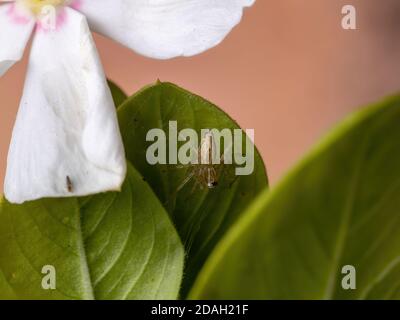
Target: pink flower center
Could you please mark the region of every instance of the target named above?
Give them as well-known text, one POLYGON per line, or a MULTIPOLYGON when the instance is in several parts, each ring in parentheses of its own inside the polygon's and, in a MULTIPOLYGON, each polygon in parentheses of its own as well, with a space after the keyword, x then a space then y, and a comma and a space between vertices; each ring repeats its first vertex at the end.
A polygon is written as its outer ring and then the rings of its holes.
POLYGON ((56 12, 62 7, 69 4, 70 0, 17 0, 17 6, 29 12, 38 17, 41 16, 49 14, 50 10, 56 12))
POLYGON ((59 29, 64 23, 67 17, 67 13, 64 7, 69 6, 76 9, 79 7, 82 0, 17 0, 11 4, 8 14, 14 23, 21 24, 25 24, 30 22, 33 17, 36 21, 38 30, 46 31, 59 29))

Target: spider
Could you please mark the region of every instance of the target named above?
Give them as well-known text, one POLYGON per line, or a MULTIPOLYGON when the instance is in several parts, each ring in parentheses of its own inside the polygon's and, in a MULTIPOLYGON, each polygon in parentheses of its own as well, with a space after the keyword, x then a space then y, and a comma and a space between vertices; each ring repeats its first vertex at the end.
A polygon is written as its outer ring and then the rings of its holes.
MULTIPOLYGON (((225 169, 228 167, 224 160, 224 154, 220 156, 216 154, 217 150, 214 137, 211 131, 206 133, 197 149, 193 150, 198 162, 194 163, 191 163, 174 167, 177 169, 188 168, 184 179, 166 201, 165 204, 170 211, 174 209, 177 199, 178 193, 190 182, 194 180, 193 186, 190 192, 191 195, 198 188, 201 190, 211 190, 222 186, 222 173, 225 177, 225 169), (217 161, 218 157, 219 157, 219 161, 217 161)), ((229 184, 229 189, 235 183, 238 177, 236 174, 229 184)), ((231 165, 229 168, 233 168, 231 165)))
POLYGON ((178 187, 176 193, 180 191, 184 187, 193 179, 195 180, 192 191, 198 187, 202 190, 205 189, 213 189, 218 186, 224 166, 224 154, 219 158, 219 162, 214 160, 217 159, 215 141, 212 132, 207 132, 201 142, 199 147, 196 151, 197 155, 197 163, 192 163, 178 167, 178 168, 189 167, 188 172, 186 177, 178 187))

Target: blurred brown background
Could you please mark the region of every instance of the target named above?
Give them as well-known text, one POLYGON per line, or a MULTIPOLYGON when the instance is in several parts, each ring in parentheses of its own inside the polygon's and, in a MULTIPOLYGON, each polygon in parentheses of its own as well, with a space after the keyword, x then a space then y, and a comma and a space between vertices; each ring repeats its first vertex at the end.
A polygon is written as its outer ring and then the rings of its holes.
MULTIPOLYGON (((264 158, 273 183, 319 139, 332 125, 360 106, 400 91, 400 0, 258 0, 255 6, 246 11, 243 21, 220 46, 193 58, 183 58, 167 61, 156 61, 142 57, 104 38, 96 36, 99 50, 108 76, 130 93, 158 79, 173 82, 203 96, 223 108, 245 128, 255 128, 256 143, 264 158), (341 26, 341 7, 346 4, 353 4, 357 9, 357 31, 343 30, 341 26)), ((7 151, 22 89, 26 65, 26 58, 0 79, 0 175, 1 189, 5 171, 7 151)))

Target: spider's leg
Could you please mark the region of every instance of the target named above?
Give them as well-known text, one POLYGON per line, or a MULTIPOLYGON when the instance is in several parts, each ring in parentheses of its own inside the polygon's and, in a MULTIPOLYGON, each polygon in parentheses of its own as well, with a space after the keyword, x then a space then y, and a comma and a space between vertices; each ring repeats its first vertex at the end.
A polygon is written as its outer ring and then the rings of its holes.
POLYGON ((218 185, 220 181, 220 178, 223 167, 222 168, 221 170, 217 170, 220 168, 215 169, 217 168, 211 167, 211 175, 213 180, 215 181, 212 181, 218 185))
POLYGON ((170 194, 170 196, 165 203, 165 206, 168 208, 171 204, 172 208, 170 209, 173 209, 176 204, 177 195, 180 190, 192 179, 195 174, 195 172, 194 170, 190 171, 189 169, 189 173, 187 176, 180 184, 172 194, 170 194))
POLYGON ((174 166, 176 169, 182 169, 187 168, 191 165, 189 164, 182 164, 174 166))
POLYGON ((216 171, 215 169, 216 173, 217 181, 219 184, 220 180, 220 179, 224 170, 225 170, 225 167, 223 155, 222 154, 220 166, 219 164, 216 171))
POLYGON ((196 177, 195 182, 194 182, 190 192, 190 194, 193 194, 197 187, 199 183, 198 177, 196 177))
POLYGON ((239 177, 238 175, 235 175, 235 178, 230 182, 229 187, 230 189, 232 187, 235 182, 236 182, 239 177))
POLYGON ((203 175, 204 169, 203 165, 199 165, 198 170, 197 168, 196 178, 196 182, 194 186, 192 191, 194 191, 194 189, 199 188, 201 190, 203 190, 203 175))
POLYGON ((224 155, 222 155, 221 158, 221 163, 219 167, 218 168, 218 181, 220 180, 222 175, 223 175, 227 178, 225 179, 231 178, 228 180, 232 180, 229 183, 229 188, 231 188, 235 182, 236 182, 239 177, 239 176, 235 174, 235 169, 233 164, 225 164, 224 159, 224 155), (231 175, 235 176, 232 179, 231 175))
POLYGON ((188 182, 192 179, 196 172, 195 170, 192 170, 182 182, 178 187, 175 192, 175 194, 179 192, 188 182))

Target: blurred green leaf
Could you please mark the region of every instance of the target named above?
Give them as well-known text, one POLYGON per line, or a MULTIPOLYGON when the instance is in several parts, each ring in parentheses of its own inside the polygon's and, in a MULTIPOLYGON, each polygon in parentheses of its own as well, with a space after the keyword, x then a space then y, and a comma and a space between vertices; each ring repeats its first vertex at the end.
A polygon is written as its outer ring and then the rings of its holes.
POLYGON ((168 210, 182 240, 185 245, 187 258, 183 288, 183 297, 191 285, 199 270, 215 245, 228 229, 260 191, 267 187, 267 178, 263 162, 258 152, 255 152, 255 168, 254 173, 248 176, 235 177, 230 173, 233 167, 225 168, 218 187, 211 190, 207 188, 203 190, 194 187, 195 179, 177 192, 188 174, 188 168, 180 168, 175 165, 150 165, 146 159, 146 150, 154 142, 146 142, 146 133, 153 128, 163 129, 167 134, 167 139, 169 143, 168 134, 169 121, 177 121, 178 130, 189 128, 195 129, 199 135, 201 129, 238 129, 238 125, 225 113, 208 101, 172 84, 158 82, 157 84, 147 87, 127 100, 118 110, 121 131, 128 158, 146 179, 168 210))
POLYGON ((110 80, 107 81, 110 88, 115 106, 117 107, 123 103, 127 98, 127 96, 123 90, 112 81, 110 80))
POLYGON ((273 190, 260 196, 220 243, 207 262, 189 296, 195 299, 382 299, 400 299, 400 105, 400 98, 396 97, 362 111, 347 120, 326 139, 273 190), (343 290, 342 281, 346 274, 342 274, 342 268, 347 265, 355 266, 356 272, 356 290, 343 290))
POLYGON ((13 205, 2 199, 0 209, 0 299, 176 299, 180 287, 183 265, 183 248, 167 214, 149 187, 133 167, 129 165, 128 176, 120 193, 114 192, 84 198, 46 199, 31 202, 21 205, 13 205), (41 272, 44 265, 53 265, 56 271, 56 290, 44 290, 41 284, 44 276, 41 272))

